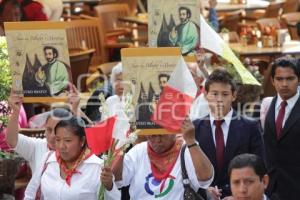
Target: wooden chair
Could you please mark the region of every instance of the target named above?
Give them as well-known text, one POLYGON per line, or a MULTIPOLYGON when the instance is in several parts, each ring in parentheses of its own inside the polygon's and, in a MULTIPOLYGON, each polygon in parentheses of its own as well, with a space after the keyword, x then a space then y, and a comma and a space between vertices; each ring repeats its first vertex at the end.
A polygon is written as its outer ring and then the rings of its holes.
POLYGON ((280 16, 282 12, 282 8, 284 3, 283 1, 280 1, 276 2, 271 2, 268 7, 264 10, 259 9, 254 11, 251 13, 247 13, 247 14, 244 18, 244 19, 249 20, 257 20, 263 18, 275 18, 280 16))
POLYGON ((282 13, 284 14, 293 12, 297 12, 300 4, 299 0, 285 0, 284 4, 283 5, 283 11, 282 13))
POLYGON ((128 4, 122 3, 118 3, 120 4, 111 4, 99 5, 94 7, 95 13, 95 15, 103 22, 102 26, 106 33, 107 40, 114 40, 118 39, 119 36, 123 37, 125 41, 129 41, 134 42, 134 41, 147 43, 148 38, 146 37, 139 37, 135 35, 142 35, 141 33, 145 32, 145 29, 147 32, 147 26, 123 22, 119 20, 120 17, 124 17, 132 15, 132 14, 129 8, 128 4))
POLYGON ((271 2, 269 6, 267 8, 265 12, 265 15, 262 17, 267 18, 275 18, 279 16, 280 16, 282 7, 283 7, 284 2, 271 2))
MULTIPOLYGON (((93 20, 98 21, 96 22, 100 24, 98 25, 99 29, 99 32, 101 32, 101 36, 103 36, 103 40, 104 42, 100 44, 102 49, 105 53, 105 57, 104 62, 100 63, 106 63, 110 61, 111 61, 111 59, 109 53, 113 50, 118 50, 122 48, 134 47, 133 43, 124 41, 121 42, 113 40, 110 40, 109 37, 105 37, 105 33, 106 33, 105 29, 103 26, 102 18, 88 16, 86 15, 80 15, 80 17, 84 20, 93 20)), ((90 70, 91 72, 95 72, 95 70, 90 70)), ((99 67, 100 66, 97 66, 97 70, 99 67)))
POLYGON ((72 74, 72 78, 73 82, 81 92, 85 92, 86 90, 86 81, 90 63, 93 55, 95 51, 95 49, 89 49, 85 50, 81 49, 77 50, 78 49, 69 50, 70 62, 72 74), (82 75, 84 76, 79 76, 82 75))
POLYGON ((132 15, 136 15, 138 10, 137 11, 138 4, 138 0, 118 0, 117 2, 118 4, 122 3, 120 4, 124 3, 128 5, 130 12, 129 14, 132 15))
POLYGON ((111 4, 99 5, 94 7, 96 17, 100 18, 100 19, 102 23, 102 27, 105 31, 106 33, 106 37, 117 37, 121 35, 131 35, 132 33, 132 29, 124 23, 119 21, 118 18, 124 16, 128 16, 130 15, 130 11, 128 5, 123 3, 124 4, 111 4))
POLYGON ((300 23, 300 12, 294 12, 290 13, 287 13, 282 15, 282 20, 285 25, 288 29, 292 40, 300 40, 300 38, 298 34, 296 25, 299 21, 300 23))
POLYGON ((104 63, 108 61, 108 53, 106 49, 105 48, 105 42, 103 33, 101 30, 100 24, 99 20, 98 20, 94 18, 94 19, 85 20, 79 19, 68 21, 65 22, 66 26, 66 30, 68 43, 68 48, 71 49, 79 49, 85 46, 90 49, 95 49, 95 51, 92 58, 91 63, 92 66, 96 66, 102 63, 104 63))
POLYGON ((20 130, 19 128, 19 133, 20 133, 27 136, 31 137, 40 138, 45 138, 45 129, 37 129, 25 128, 21 128, 20 130))
POLYGON ((242 10, 236 10, 238 11, 229 12, 224 14, 224 15, 220 21, 220 25, 221 29, 224 28, 225 28, 232 32, 236 32, 238 31, 239 23, 241 19, 242 14, 242 10))
POLYGON ((279 19, 277 18, 264 18, 257 20, 256 23, 257 24, 260 31, 263 31, 264 27, 269 26, 273 26, 277 29, 280 29, 282 26, 279 19))

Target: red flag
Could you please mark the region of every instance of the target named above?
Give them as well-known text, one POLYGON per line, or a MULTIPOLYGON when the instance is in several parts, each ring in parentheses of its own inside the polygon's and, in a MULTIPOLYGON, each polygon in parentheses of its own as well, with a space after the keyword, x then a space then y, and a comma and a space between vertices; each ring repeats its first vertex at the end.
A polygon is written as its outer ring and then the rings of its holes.
POLYGON ((189 110, 197 92, 197 87, 190 72, 187 67, 182 57, 177 64, 177 65, 172 73, 170 78, 167 84, 164 88, 156 107, 151 118, 152 121, 161 126, 167 130, 173 132, 180 132, 182 123, 188 114, 189 110))
POLYGON ((182 123, 189 112, 190 107, 193 101, 193 98, 169 86, 165 86, 165 87, 160 97, 159 101, 153 114, 151 120, 157 124, 163 127, 167 130, 172 132, 176 132, 180 131, 182 123))
POLYGON ((112 141, 112 136, 114 125, 116 120, 116 116, 113 116, 104 121, 97 124, 93 127, 90 127, 85 129, 87 140, 88 145, 92 152, 97 155, 106 151, 110 148, 112 141))

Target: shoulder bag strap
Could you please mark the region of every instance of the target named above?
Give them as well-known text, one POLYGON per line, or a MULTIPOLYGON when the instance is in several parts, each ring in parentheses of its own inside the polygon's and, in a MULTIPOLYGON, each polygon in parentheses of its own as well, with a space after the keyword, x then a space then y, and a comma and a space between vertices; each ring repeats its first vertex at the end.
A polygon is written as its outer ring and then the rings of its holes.
POLYGON ((185 143, 182 147, 180 155, 181 163, 181 167, 183 182, 184 188, 189 188, 194 191, 194 195, 196 196, 196 199, 200 200, 204 200, 207 198, 203 198, 201 194, 198 193, 191 188, 190 182, 187 172, 185 164, 184 153, 185 155, 185 150, 187 146, 185 143))
POLYGON ((180 156, 181 162, 181 166, 183 181, 184 186, 189 184, 189 179, 186 169, 184 156, 186 147, 186 144, 184 144, 181 150, 180 156))
POLYGON ((38 188, 36 194, 35 200, 40 200, 41 198, 41 179, 44 173, 47 168, 48 164, 47 162, 49 158, 53 152, 53 151, 50 150, 48 154, 44 163, 42 171, 40 177, 40 183, 38 188))

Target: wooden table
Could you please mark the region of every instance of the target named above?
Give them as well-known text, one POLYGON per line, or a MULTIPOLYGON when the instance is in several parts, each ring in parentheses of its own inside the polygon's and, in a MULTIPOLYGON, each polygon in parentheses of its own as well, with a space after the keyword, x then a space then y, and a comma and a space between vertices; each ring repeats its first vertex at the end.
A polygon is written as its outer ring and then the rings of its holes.
POLYGON ((287 42, 283 47, 279 47, 267 48, 257 47, 257 45, 251 45, 243 46, 239 43, 235 43, 229 44, 229 46, 240 55, 242 61, 244 57, 248 57, 252 59, 259 60, 267 62, 267 64, 269 64, 266 69, 264 68, 260 69, 260 70, 264 77, 264 81, 262 87, 264 92, 264 96, 272 96, 276 94, 276 92, 272 84, 271 83, 271 67, 270 63, 274 61, 277 58, 287 54, 298 55, 300 55, 300 41, 292 41, 288 44, 287 42))
POLYGON ((246 11, 258 9, 263 9, 267 8, 270 3, 266 1, 258 0, 248 0, 247 3, 248 4, 233 4, 229 2, 219 2, 216 7, 217 12, 228 12, 238 10, 246 10, 246 11))
POLYGON ((126 16, 118 18, 119 20, 124 22, 135 23, 135 24, 148 26, 148 16, 146 15, 140 15, 136 16, 126 16))
POLYGON ((291 54, 300 54, 300 42, 298 41, 292 41, 290 42, 285 44, 284 46, 280 47, 259 47, 256 45, 251 45, 243 46, 242 44, 238 43, 233 43, 229 44, 232 49, 237 52, 240 56, 245 57, 265 56, 274 57, 272 58, 277 57, 282 55, 291 54))

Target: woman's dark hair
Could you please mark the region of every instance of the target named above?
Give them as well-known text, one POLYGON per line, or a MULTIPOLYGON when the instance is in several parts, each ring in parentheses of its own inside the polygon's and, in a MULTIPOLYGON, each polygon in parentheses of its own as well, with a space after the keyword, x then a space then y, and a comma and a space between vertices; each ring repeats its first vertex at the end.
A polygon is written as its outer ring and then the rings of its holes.
POLYGON ((230 163, 228 169, 228 174, 230 178, 233 169, 239 169, 247 167, 249 167, 253 169, 256 175, 257 175, 261 178, 259 179, 262 180, 263 176, 267 174, 267 171, 264 162, 261 157, 258 156, 254 154, 250 154, 244 153, 246 154, 241 154, 233 158, 230 163))
POLYGON ((207 79, 205 83, 205 91, 208 92, 209 92, 210 86, 211 85, 214 83, 230 84, 229 85, 231 86, 231 90, 233 94, 237 89, 237 85, 235 81, 231 75, 230 76, 229 72, 224 69, 215 69, 209 76, 207 79))
POLYGON ((51 116, 51 118, 59 120, 68 119, 72 116, 72 113, 66 109, 60 108, 56 108, 48 112, 47 121, 51 116))
POLYGON ((281 57, 275 60, 275 61, 272 66, 271 73, 272 79, 274 79, 276 69, 279 67, 285 68, 289 68, 293 69, 293 70, 295 74, 298 78, 299 80, 300 76, 300 60, 295 58, 284 56, 286 57, 281 57))
MULTIPOLYGON (((83 139, 85 136, 85 123, 80 117, 72 116, 71 118, 59 121, 55 128, 55 135, 56 133, 58 128, 65 128, 69 130, 74 134, 76 135, 81 139, 83 139)), ((87 143, 85 141, 83 148, 86 147, 87 143)))

